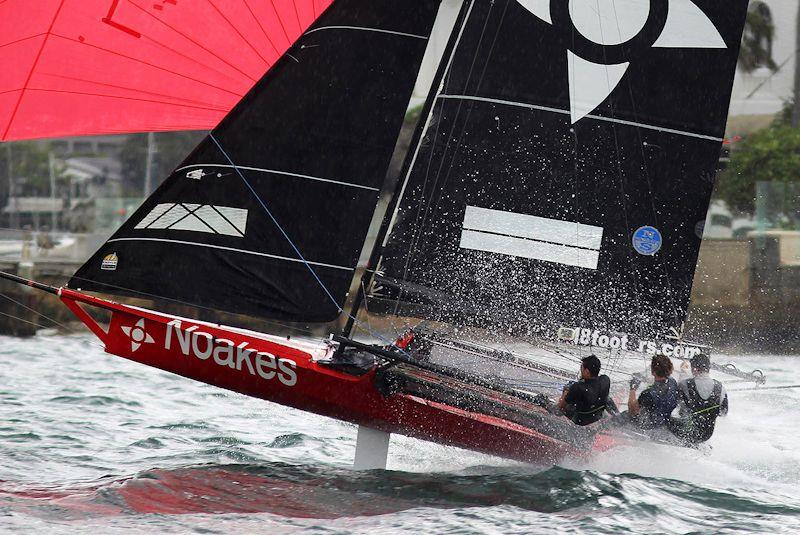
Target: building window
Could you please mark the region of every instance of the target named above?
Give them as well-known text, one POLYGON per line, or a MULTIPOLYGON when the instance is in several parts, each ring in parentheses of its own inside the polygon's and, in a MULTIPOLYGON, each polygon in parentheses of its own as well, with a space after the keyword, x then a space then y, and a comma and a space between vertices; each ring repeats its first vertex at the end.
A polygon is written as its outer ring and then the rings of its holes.
POLYGON ((765 68, 773 70, 777 68, 772 56, 774 35, 775 30, 771 10, 764 2, 756 1, 751 4, 748 11, 739 60, 739 67, 746 72, 752 72, 758 69, 765 68))

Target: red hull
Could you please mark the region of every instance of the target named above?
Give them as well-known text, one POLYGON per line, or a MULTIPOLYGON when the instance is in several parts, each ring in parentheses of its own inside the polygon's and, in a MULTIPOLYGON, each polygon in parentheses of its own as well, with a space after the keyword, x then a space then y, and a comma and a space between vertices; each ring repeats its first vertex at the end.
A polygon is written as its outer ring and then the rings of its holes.
POLYGON ((321 366, 313 360, 324 355, 326 346, 307 343, 171 316, 100 299, 64 288, 59 293, 61 300, 105 343, 106 352, 179 375, 250 396, 368 427, 526 462, 553 462, 565 456, 577 456, 585 454, 565 443, 506 420, 468 411, 401 393, 384 396, 373 386, 374 371, 359 378, 321 366), (112 311, 107 333, 78 304, 82 303, 112 311))

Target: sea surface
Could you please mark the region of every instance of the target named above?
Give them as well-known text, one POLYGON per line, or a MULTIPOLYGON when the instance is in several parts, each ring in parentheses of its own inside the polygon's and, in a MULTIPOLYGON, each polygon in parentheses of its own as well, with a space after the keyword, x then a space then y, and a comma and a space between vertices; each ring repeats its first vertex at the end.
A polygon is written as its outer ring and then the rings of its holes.
MULTIPOLYGON (((745 384, 729 381, 731 415, 720 421, 709 452, 650 445, 630 446, 555 466, 530 466, 396 436, 391 439, 389 470, 357 472, 350 469, 355 443, 356 427, 200 384, 105 354, 90 335, 41 334, 33 339, 0 338, 0 533, 367 533, 745 533, 800 533, 800 390, 739 391, 745 384)), ((799 384, 797 358, 774 356, 730 356, 743 369, 760 368, 768 375, 768 386, 799 384)))

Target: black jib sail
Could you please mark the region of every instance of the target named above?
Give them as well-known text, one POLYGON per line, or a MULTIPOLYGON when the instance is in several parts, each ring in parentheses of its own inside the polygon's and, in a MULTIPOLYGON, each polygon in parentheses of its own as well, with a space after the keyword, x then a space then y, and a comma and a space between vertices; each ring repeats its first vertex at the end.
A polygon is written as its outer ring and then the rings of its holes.
POLYGON ((380 282, 395 313, 551 334, 559 324, 658 335, 684 321, 706 213, 714 182, 748 0, 725 2, 701 0, 631 0, 579 2, 556 0, 475 0, 464 24, 442 86, 430 97, 435 100, 420 146, 409 156, 407 176, 384 250, 380 282))
POLYGON ((155 296, 242 314, 293 321, 313 322, 335 320, 346 296, 406 110, 440 1, 337 0, 269 71, 247 95, 145 203, 72 278, 70 287, 133 296, 155 296))

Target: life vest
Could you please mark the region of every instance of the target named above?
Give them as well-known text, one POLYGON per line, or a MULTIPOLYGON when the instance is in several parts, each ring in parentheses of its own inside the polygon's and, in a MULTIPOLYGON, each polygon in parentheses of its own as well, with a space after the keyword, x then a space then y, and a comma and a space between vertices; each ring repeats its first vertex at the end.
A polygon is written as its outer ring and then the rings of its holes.
POLYGON ((687 424, 688 428, 682 434, 692 442, 705 442, 713 435, 716 420, 721 411, 722 395, 722 386, 720 382, 715 380, 712 392, 708 399, 703 399, 698 393, 695 379, 688 379, 686 383, 686 388, 681 390, 681 396, 684 404, 689 412, 687 424))
POLYGON ((646 407, 642 407, 642 413, 640 419, 640 425, 646 428, 654 428, 667 424, 673 411, 677 405, 679 396, 678 386, 674 379, 668 378, 662 382, 656 382, 646 390, 649 394, 652 401, 650 405, 646 407))
POLYGON ((573 422, 578 425, 587 425, 596 422, 602 418, 607 402, 610 389, 610 381, 607 376, 602 375, 596 378, 588 380, 582 380, 574 384, 571 388, 577 395, 574 410, 572 417, 573 422))

